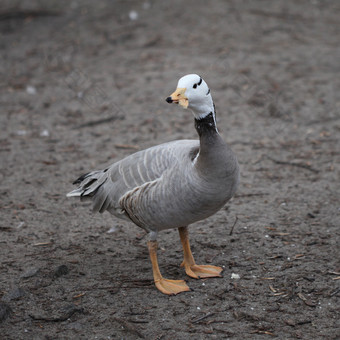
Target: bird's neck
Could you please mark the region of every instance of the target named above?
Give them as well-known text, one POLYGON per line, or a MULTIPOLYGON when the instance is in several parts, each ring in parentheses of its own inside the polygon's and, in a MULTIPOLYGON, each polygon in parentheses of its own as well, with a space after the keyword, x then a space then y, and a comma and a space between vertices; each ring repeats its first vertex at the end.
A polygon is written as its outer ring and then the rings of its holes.
POLYGON ((216 112, 212 111, 211 112, 205 115, 204 117, 200 118, 195 118, 195 127, 202 143, 202 138, 207 137, 212 137, 218 133, 216 125, 215 113, 216 112))
POLYGON ((213 111, 203 117, 199 119, 195 118, 195 127, 199 136, 200 144, 199 151, 194 160, 194 164, 201 174, 205 173, 206 175, 211 176, 218 170, 216 165, 219 164, 220 156, 221 158, 225 148, 225 143, 219 134, 216 125, 215 112, 213 111))

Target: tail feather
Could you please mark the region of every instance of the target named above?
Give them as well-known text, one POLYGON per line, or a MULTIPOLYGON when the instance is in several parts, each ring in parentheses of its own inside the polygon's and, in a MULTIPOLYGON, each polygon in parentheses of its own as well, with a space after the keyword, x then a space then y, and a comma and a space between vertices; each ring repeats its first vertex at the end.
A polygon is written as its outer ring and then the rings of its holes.
MULTIPOLYGON (((78 188, 70 192, 65 196, 70 197, 80 197, 81 199, 92 198, 98 191, 107 180, 107 176, 104 175, 106 171, 95 171, 88 173, 81 176, 75 181, 74 180, 73 184, 78 184, 79 186, 78 188)), ((101 208, 102 204, 98 207, 101 208)))
POLYGON ((106 182, 107 178, 103 177, 99 179, 95 179, 91 181, 91 183, 86 186, 83 186, 83 193, 80 195, 82 196, 86 196, 93 197, 97 192, 102 185, 106 182))
POLYGON ((93 199, 93 211, 102 213, 110 206, 111 202, 110 198, 109 198, 107 192, 106 194, 101 186, 99 189, 98 187, 98 195, 96 195, 93 199))
POLYGON ((66 194, 68 195, 65 196, 70 197, 80 197, 82 193, 83 190, 81 188, 77 188, 79 189, 76 189, 66 194))
POLYGON ((90 172, 85 174, 84 174, 77 179, 72 183, 74 185, 79 184, 92 173, 90 172))

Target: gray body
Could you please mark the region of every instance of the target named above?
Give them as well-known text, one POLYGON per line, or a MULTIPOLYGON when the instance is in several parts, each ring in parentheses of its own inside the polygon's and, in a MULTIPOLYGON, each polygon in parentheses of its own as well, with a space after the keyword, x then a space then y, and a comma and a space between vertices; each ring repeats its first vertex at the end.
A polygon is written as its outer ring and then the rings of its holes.
POLYGON ((101 212, 107 211, 116 216, 133 222, 140 227, 150 232, 157 232, 165 229, 182 227, 203 219, 217 212, 234 194, 237 188, 239 180, 239 166, 235 155, 216 131, 216 133, 200 133, 200 141, 194 140, 180 140, 159 145, 133 154, 113 164, 109 168, 102 171, 95 171, 83 176, 74 183, 80 184, 79 188, 69 193, 68 196, 78 196, 82 199, 90 198, 93 202, 93 210, 101 212))

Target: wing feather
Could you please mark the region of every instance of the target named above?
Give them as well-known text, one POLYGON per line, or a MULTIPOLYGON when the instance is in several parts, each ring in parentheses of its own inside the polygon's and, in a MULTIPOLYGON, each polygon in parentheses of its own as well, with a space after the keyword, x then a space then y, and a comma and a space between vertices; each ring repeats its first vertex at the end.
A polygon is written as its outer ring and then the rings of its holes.
MULTIPOLYGON (((93 199, 93 210, 103 212, 106 210, 120 218, 124 218, 124 214, 139 225, 143 221, 137 222, 133 212, 139 209, 144 197, 154 186, 158 185, 161 192, 166 187, 166 183, 161 183, 164 179, 163 174, 175 168, 178 168, 179 162, 187 161, 191 161, 189 156, 192 149, 198 147, 198 141, 190 140, 180 140, 159 145, 133 154, 113 164, 108 168, 102 171, 95 171, 85 175, 77 180, 78 188, 67 195, 70 196, 81 196, 82 199, 89 198, 93 199)), ((155 191, 151 195, 156 196, 155 191)))

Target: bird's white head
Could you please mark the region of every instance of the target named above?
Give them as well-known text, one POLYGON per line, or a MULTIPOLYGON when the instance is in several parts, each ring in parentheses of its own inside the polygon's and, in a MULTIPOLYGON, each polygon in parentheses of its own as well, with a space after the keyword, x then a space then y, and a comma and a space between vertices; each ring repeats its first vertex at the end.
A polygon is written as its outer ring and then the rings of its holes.
POLYGON ((211 112, 214 112, 214 106, 212 98, 209 87, 206 83, 199 75, 195 74, 189 74, 179 79, 176 91, 171 94, 166 100, 169 103, 175 103, 180 105, 184 108, 188 108, 191 109, 196 119, 202 119, 211 112))

